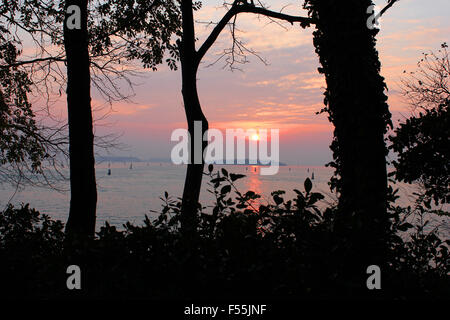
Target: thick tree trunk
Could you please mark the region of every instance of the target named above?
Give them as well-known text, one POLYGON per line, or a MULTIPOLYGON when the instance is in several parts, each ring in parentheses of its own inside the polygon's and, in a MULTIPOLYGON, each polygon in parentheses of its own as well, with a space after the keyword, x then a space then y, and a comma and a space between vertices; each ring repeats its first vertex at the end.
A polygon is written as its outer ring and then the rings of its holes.
POLYGON ((318 20, 317 29, 314 34, 314 42, 322 67, 320 71, 325 74, 327 84, 326 101, 331 120, 335 127, 334 140, 331 147, 333 151, 337 176, 337 189, 340 193, 339 201, 340 215, 339 219, 340 227, 350 232, 355 232, 367 239, 374 240, 373 245, 377 246, 376 241, 384 236, 387 220, 386 207, 387 195, 386 148, 384 138, 390 118, 387 102, 387 97, 384 93, 385 85, 384 78, 380 76, 380 61, 375 47, 377 30, 370 30, 367 26, 367 8, 372 4, 370 0, 359 0, 341 1, 331 0, 319 1, 309 1, 314 7, 313 12, 318 20))
POLYGON ((67 0, 66 8, 72 5, 77 5, 81 10, 81 29, 68 29, 67 24, 67 13, 64 25, 64 40, 67 62, 67 94, 69 137, 70 177, 71 196, 69 217, 66 228, 66 232, 71 235, 82 236, 93 236, 95 231, 96 211, 97 193, 96 189, 93 128, 92 118, 90 88, 90 78, 87 21, 88 8, 87 8, 88 0, 67 0))
POLYGON ((191 140, 190 147, 190 162, 188 165, 185 182, 182 200, 181 217, 181 226, 184 236, 190 238, 195 235, 197 226, 197 212, 204 165, 203 150, 206 148, 207 142, 203 142, 203 134, 208 128, 208 123, 201 109, 197 91, 196 78, 198 66, 195 47, 195 36, 193 14, 192 1, 183 1, 181 6, 182 10, 182 23, 183 33, 182 40, 180 44, 180 50, 182 74, 182 92, 185 111, 191 140), (195 145, 194 141, 202 141, 202 152, 201 159, 195 159, 195 145), (194 127, 195 120, 202 123, 201 137, 198 137, 199 132, 195 132, 194 127))

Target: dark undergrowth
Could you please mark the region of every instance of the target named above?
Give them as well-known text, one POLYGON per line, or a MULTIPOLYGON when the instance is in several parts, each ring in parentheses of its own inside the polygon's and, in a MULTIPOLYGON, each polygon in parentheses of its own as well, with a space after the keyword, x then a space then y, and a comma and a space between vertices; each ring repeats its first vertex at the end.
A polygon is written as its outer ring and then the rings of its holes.
POLYGON ((389 206, 390 221, 383 242, 385 246, 382 257, 370 259, 372 250, 377 251, 368 241, 335 230, 335 222, 339 212, 334 208, 319 210, 316 205, 324 196, 311 190, 311 181, 306 180, 302 191, 295 190, 297 197, 285 201, 283 191, 272 192, 272 203, 263 205, 258 201, 260 196, 251 191, 240 193, 235 187, 235 181, 244 176, 231 174, 225 170, 213 174, 210 167, 211 192, 217 197, 214 208, 200 208, 198 216, 198 237, 186 241, 180 231, 180 199, 173 199, 166 193, 163 198, 164 205, 157 219, 153 221, 146 217, 144 223, 138 226, 126 223, 121 231, 106 223, 92 240, 82 243, 74 241, 70 243, 65 239, 63 222, 53 220, 26 205, 19 208, 9 207, 0 214, 0 273, 3 296, 7 298, 112 298, 164 300, 175 299, 280 299, 353 298, 362 299, 377 298, 382 299, 449 298, 449 266, 448 241, 441 240, 435 229, 425 232, 423 225, 411 225, 404 220, 414 209, 389 206), (82 290, 71 290, 66 287, 67 267, 74 264, 79 265, 82 273, 82 290), (381 270, 381 290, 368 290, 366 269, 369 262, 379 265, 381 270))

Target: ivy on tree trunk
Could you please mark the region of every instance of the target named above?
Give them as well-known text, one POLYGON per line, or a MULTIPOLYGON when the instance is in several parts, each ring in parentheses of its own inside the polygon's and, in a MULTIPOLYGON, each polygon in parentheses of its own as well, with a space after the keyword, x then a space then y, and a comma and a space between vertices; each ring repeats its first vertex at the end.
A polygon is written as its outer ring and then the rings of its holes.
POLYGON ((387 89, 384 79, 380 74, 381 65, 376 48, 377 29, 369 29, 366 24, 370 16, 367 12, 368 7, 373 4, 370 0, 349 0, 345 1, 329 0, 306 0, 305 7, 316 21, 316 29, 314 33, 314 45, 319 56, 321 66, 318 71, 325 75, 327 87, 324 101, 330 120, 334 126, 334 138, 331 145, 334 161, 329 164, 335 168, 335 176, 332 181, 332 187, 339 192, 339 214, 338 221, 341 229, 361 236, 375 246, 378 239, 383 238, 388 217, 386 212, 387 200, 387 180, 386 161, 387 149, 385 144, 384 135, 392 124, 385 91, 387 89))

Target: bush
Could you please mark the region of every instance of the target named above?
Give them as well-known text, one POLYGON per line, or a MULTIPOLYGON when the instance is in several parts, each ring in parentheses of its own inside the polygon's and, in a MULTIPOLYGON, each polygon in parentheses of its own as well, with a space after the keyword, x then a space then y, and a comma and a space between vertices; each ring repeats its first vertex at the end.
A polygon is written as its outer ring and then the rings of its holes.
POLYGON ((321 211, 316 204, 324 198, 321 194, 313 192, 309 178, 305 182, 305 191, 296 190, 296 198, 285 201, 283 191, 272 192, 272 202, 263 205, 258 202, 260 196, 251 191, 240 193, 234 184, 242 175, 229 174, 225 169, 216 174, 210 166, 209 173, 211 191, 217 199, 211 211, 201 205, 198 215, 198 237, 187 244, 180 231, 180 202, 164 193, 163 206, 158 218, 152 221, 146 216, 143 225, 136 226, 126 222, 122 231, 106 223, 93 239, 84 244, 82 250, 76 254, 66 248, 73 248, 63 236, 63 224, 38 213, 27 205, 17 209, 10 206, 0 214, 0 246, 2 283, 8 283, 8 296, 55 298, 77 296, 93 298, 181 299, 194 298, 218 299, 225 298, 390 298, 445 297, 448 293, 449 256, 447 243, 440 240, 435 230, 426 233, 421 225, 414 226, 404 221, 413 209, 390 206, 391 225, 386 239, 387 249, 382 266, 382 290, 366 290, 366 269, 361 269, 352 239, 334 230, 336 209, 331 207, 321 211), (80 264, 83 276, 82 290, 74 293, 65 288, 66 269, 69 264, 80 264))

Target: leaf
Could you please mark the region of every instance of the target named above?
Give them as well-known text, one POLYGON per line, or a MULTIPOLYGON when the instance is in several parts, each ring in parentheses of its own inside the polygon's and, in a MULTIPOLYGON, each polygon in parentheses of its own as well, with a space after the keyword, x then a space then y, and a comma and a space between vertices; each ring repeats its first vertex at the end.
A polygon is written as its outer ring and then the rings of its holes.
POLYGON ((226 185, 224 186, 223 186, 221 190, 221 194, 225 194, 230 192, 231 191, 231 187, 230 185, 226 185))
POLYGON ((219 178, 215 178, 209 181, 214 184, 214 183, 218 183, 226 180, 224 179, 226 178, 221 177, 219 178))
POLYGON ((312 183, 310 179, 309 178, 306 178, 305 182, 304 180, 304 187, 306 192, 309 193, 311 191, 312 187, 312 183))
POLYGON ((324 199, 324 196, 320 193, 319 193, 314 192, 310 194, 309 203, 310 205, 314 204, 318 201, 324 199))
POLYGON ((245 177, 245 175, 241 174, 235 174, 231 173, 230 175, 231 181, 235 181, 237 180, 245 177))
POLYGON ((273 198, 276 204, 279 205, 284 202, 283 198, 279 197, 278 195, 274 195, 273 198))
POLYGON ((300 198, 304 199, 304 195, 297 189, 292 190, 297 194, 298 198, 300 198))
POLYGON ((405 223, 403 224, 398 226, 398 230, 402 231, 406 231, 411 228, 414 228, 412 227, 414 226, 409 223, 405 223))
POLYGON ((228 177, 228 171, 226 169, 222 168, 221 171, 224 176, 228 177))

